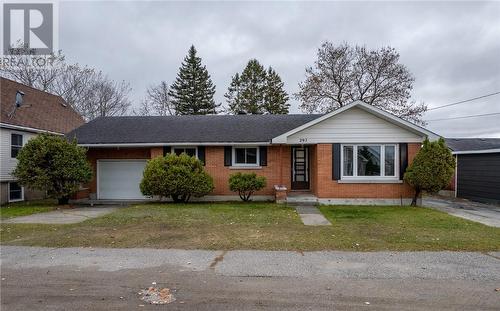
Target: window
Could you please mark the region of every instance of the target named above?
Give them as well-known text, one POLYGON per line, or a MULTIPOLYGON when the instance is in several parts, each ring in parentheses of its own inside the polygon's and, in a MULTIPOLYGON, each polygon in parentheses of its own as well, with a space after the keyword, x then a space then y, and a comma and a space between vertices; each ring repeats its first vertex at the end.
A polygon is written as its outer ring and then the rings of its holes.
POLYGON ((190 156, 197 156, 197 148, 195 147, 174 147, 173 150, 176 155, 181 155, 179 154, 185 153, 190 156))
POLYGON ((16 158, 19 152, 23 145, 23 136, 20 134, 11 133, 11 158, 16 158))
POLYGON ((396 168, 396 145, 342 145, 342 177, 347 179, 352 178, 364 179, 379 178, 395 178, 397 169, 396 168))
POLYGON ((385 167, 385 176, 395 176, 395 146, 385 146, 385 159, 384 163, 385 167))
POLYGON ((23 188, 16 182, 9 182, 9 202, 21 201, 24 199, 23 196, 23 188))
POLYGON ((381 176, 380 160, 381 156, 380 154, 381 146, 357 146, 357 176, 381 176))
POLYGON ((257 147, 248 147, 250 148, 242 147, 237 147, 233 148, 233 165, 236 166, 258 166, 258 160, 259 156, 258 149, 257 147))
POLYGON ((344 151, 343 159, 344 157, 343 168, 344 176, 353 176, 353 169, 354 165, 353 160, 353 146, 344 146, 344 151))

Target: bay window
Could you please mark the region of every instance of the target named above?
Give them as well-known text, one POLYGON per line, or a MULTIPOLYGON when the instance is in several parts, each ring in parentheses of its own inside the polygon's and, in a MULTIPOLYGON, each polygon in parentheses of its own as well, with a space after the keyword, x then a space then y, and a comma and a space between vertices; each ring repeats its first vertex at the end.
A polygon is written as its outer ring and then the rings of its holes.
POLYGON ((397 170, 397 159, 396 154, 397 150, 397 146, 392 144, 346 144, 342 146, 341 158, 342 163, 341 167, 342 171, 342 179, 393 179, 397 178, 396 174, 397 170))

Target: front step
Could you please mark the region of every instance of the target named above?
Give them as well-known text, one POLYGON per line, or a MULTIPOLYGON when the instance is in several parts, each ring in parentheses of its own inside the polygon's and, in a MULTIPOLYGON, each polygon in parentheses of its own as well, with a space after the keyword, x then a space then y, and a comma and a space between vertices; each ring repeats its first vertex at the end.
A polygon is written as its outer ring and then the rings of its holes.
POLYGON ((287 198, 287 203, 290 204, 301 204, 314 205, 318 203, 318 198, 315 196, 311 194, 296 194, 290 193, 287 198))

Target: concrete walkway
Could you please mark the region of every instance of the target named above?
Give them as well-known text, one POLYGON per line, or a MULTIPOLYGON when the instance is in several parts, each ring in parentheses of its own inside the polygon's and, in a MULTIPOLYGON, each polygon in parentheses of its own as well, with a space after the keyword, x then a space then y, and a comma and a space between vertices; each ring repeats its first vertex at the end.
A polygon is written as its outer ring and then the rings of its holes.
POLYGON ((317 208, 313 205, 307 205, 293 205, 300 217, 304 225, 311 226, 330 226, 331 224, 317 208))
POLYGON ((437 210, 442 211, 454 216, 477 222, 493 227, 500 227, 500 207, 494 205, 484 204, 463 199, 448 198, 439 196, 430 196, 422 198, 422 206, 429 207, 437 210))
POLYGON ((1 222, 5 223, 22 223, 45 224, 69 224, 78 223, 90 219, 102 216, 110 213, 117 209, 117 207, 105 206, 107 207, 81 207, 70 209, 61 209, 53 211, 12 218, 1 222))

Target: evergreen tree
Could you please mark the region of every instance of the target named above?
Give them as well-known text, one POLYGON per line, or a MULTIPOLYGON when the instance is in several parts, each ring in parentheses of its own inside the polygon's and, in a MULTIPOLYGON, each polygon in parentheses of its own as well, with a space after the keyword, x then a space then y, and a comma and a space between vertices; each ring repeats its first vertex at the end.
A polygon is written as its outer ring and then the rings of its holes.
POLYGON ((206 67, 202 65, 200 57, 196 56, 197 51, 194 46, 191 46, 187 55, 181 65, 176 80, 172 85, 169 94, 172 98, 172 103, 177 113, 183 115, 193 114, 197 115, 204 114, 215 114, 217 106, 213 98, 215 91, 215 86, 212 82, 206 67))
POLYGON ((283 89, 283 83, 277 73, 270 67, 267 72, 261 64, 255 59, 251 59, 247 64, 241 75, 237 74, 232 77, 232 81, 225 96, 227 102, 229 106, 229 112, 236 114, 240 113, 255 114, 261 114, 265 113, 276 114, 281 114, 288 113, 289 104, 286 103, 288 99, 288 95, 283 89))
POLYGON ((241 85, 241 90, 240 94, 241 98, 239 111, 243 111, 249 114, 261 114, 264 112, 262 109, 264 102, 264 95, 266 83, 266 72, 264 68, 256 59, 251 59, 248 63, 241 75, 240 83, 241 85))
POLYGON ((411 205, 415 206, 422 190, 431 193, 436 193, 448 185, 455 171, 455 160, 450 150, 446 145, 444 139, 441 138, 437 141, 430 142, 427 138, 424 142, 423 145, 406 171, 404 175, 404 180, 410 184, 416 190, 411 205))
POLYGON ((263 110, 271 114, 288 114, 290 104, 287 103, 288 99, 288 95, 284 89, 284 83, 281 79, 279 75, 269 66, 267 73, 266 80, 266 88, 264 98, 264 103, 263 110))
POLYGON ((240 76, 237 72, 232 78, 232 80, 227 92, 224 96, 229 105, 229 111, 236 113, 236 114, 240 112, 239 110, 241 106, 241 81, 240 76))

